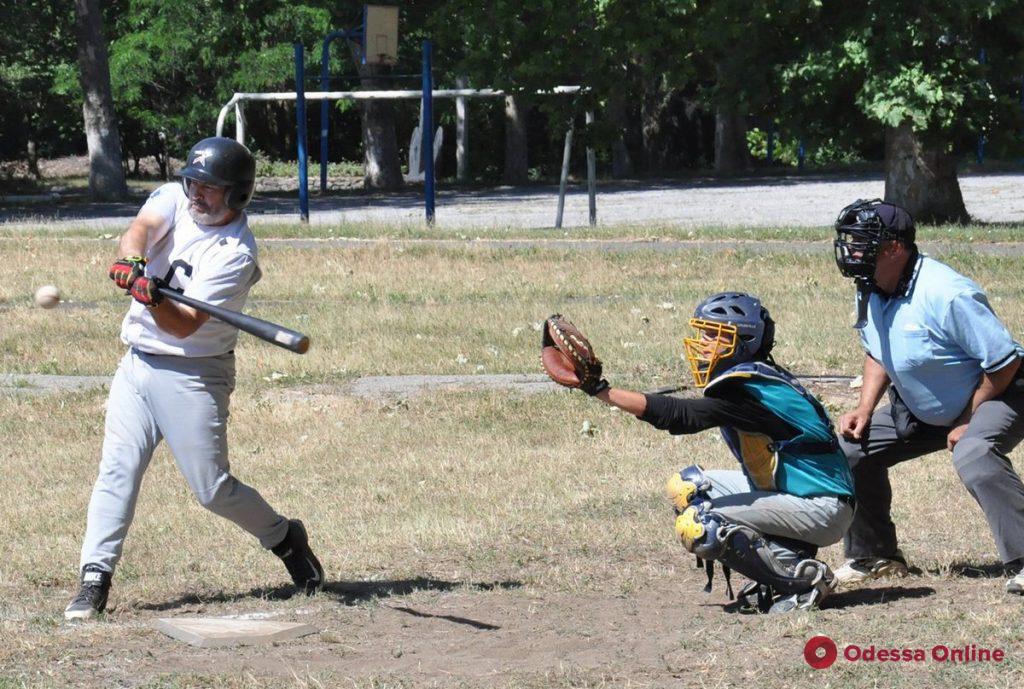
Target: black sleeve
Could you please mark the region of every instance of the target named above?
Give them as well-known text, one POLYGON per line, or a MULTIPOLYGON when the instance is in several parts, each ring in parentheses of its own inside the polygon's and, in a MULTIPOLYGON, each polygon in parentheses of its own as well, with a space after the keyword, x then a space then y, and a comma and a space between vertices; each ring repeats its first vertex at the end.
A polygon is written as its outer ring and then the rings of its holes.
POLYGON ((641 419, 662 430, 667 430, 673 435, 690 434, 721 426, 729 426, 741 430, 766 434, 774 440, 787 440, 797 435, 797 430, 740 389, 731 389, 728 395, 693 399, 684 399, 655 394, 645 394, 647 401, 646 411, 641 419))

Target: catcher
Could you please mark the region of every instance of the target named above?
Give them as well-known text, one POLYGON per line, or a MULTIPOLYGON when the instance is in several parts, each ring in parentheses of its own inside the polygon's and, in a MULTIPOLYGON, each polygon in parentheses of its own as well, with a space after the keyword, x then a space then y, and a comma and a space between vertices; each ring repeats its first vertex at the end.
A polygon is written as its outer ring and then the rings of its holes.
POLYGON ((602 364, 581 332, 560 314, 548 318, 542 340, 542 363, 550 378, 564 386, 578 389, 672 434, 690 434, 718 426, 742 470, 704 470, 694 463, 670 477, 665 490, 677 513, 675 528, 687 550, 706 561, 709 591, 715 559, 721 563, 728 584, 730 568, 753 580, 739 592, 742 611, 778 613, 815 607, 834 589, 834 576, 826 564, 816 559, 817 549, 839 541, 854 516, 853 482, 824 407, 771 358, 775 324, 756 296, 728 291, 703 300, 690 321, 692 336, 684 339, 685 352, 696 386, 704 391, 701 399, 685 399, 613 388, 602 376, 602 364))

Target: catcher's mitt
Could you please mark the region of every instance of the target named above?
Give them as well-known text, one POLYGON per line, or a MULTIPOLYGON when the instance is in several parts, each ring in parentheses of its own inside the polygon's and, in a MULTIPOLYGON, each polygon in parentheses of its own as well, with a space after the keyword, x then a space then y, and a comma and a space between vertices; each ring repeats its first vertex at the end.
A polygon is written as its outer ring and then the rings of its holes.
POLYGON ((545 371, 554 382, 567 387, 580 389, 590 395, 596 395, 609 387, 608 382, 602 378, 602 363, 596 356, 591 345, 587 339, 573 323, 558 313, 546 319, 543 329, 541 359, 545 371))

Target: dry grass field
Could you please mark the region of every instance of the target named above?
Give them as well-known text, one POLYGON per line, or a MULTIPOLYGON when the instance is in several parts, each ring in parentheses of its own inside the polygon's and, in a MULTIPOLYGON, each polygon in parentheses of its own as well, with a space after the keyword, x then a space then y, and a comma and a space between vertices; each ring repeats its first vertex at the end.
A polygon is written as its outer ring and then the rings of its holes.
MULTIPOLYGON (((613 383, 643 389, 688 383, 680 352, 687 317, 699 298, 727 287, 760 293, 779 324, 778 360, 800 374, 855 375, 861 359, 853 331, 852 285, 840 279, 828 253, 767 255, 739 250, 670 253, 397 246, 385 241, 360 248, 261 246, 265 278, 252 293, 249 312, 309 333, 314 346, 301 357, 241 336, 230 432, 233 470, 286 514, 304 519, 329 576, 326 591, 310 599, 289 598, 285 569, 245 534, 200 509, 163 448, 149 470, 106 615, 95 624, 65 625, 61 611, 75 588, 78 550, 102 440, 103 390, 35 395, 0 391, 0 525, 0 688, 30 687, 537 687, 877 687, 1010 687, 1024 679, 1023 599, 1004 595, 994 546, 978 507, 959 483, 945 452, 895 468, 895 516, 914 576, 833 596, 820 611, 778 617, 738 615, 728 603, 721 580, 705 595, 703 574, 673 537, 671 511, 660 494, 669 472, 696 461, 713 468, 735 465, 715 433, 675 438, 579 395, 565 392, 524 396, 502 391, 449 392, 364 400, 344 394, 344 383, 366 375, 538 373, 538 323, 554 310, 568 314, 590 335, 613 383), (319 634, 270 647, 196 650, 151 629, 156 617, 195 616, 268 616, 315 625, 319 634), (812 670, 803 660, 804 643, 818 633, 865 648, 985 647, 1005 650, 1002 663, 840 661, 826 670, 812 670)), ((104 277, 114 246, 98 238, 65 239, 40 232, 0 238, 0 373, 110 375, 123 351, 116 334, 127 302, 104 277), (53 312, 34 308, 30 294, 42 283, 58 284, 68 300, 53 312)), ((1024 333, 1023 258, 981 256, 965 250, 946 259, 981 283, 1013 332, 1024 333)), ((813 386, 835 414, 853 404, 856 391, 835 383, 813 386)), ((821 557, 836 564, 842 554, 832 546, 821 557)))

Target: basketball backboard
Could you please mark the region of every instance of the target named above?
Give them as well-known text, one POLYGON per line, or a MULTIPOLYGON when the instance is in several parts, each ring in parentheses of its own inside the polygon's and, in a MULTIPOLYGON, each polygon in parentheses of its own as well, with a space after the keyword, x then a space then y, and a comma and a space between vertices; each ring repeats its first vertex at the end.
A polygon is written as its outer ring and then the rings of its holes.
POLYGON ((364 7, 364 34, 363 59, 365 64, 394 64, 397 60, 398 19, 399 15, 399 6, 366 5, 364 7))

